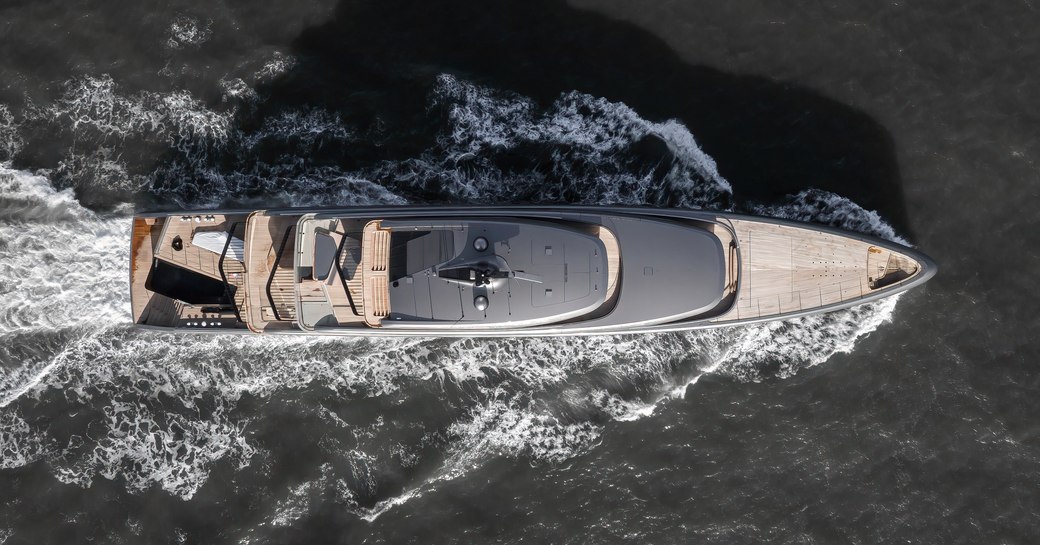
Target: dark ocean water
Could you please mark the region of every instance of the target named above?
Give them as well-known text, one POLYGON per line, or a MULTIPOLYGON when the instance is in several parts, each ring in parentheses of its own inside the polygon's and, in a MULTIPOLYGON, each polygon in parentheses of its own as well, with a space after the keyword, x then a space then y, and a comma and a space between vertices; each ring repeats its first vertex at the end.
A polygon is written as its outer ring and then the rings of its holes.
POLYGON ((1035 543, 1040 541, 1040 357, 1037 275, 1040 265, 1040 9, 1029 2, 863 3, 551 2, 169 1, 7 1, 0 14, 0 543, 1035 543), (657 336, 498 340, 342 340, 162 335, 130 328, 127 277, 130 215, 135 211, 191 207, 451 203, 622 203, 735 210, 820 222, 911 243, 935 258, 943 270, 928 285, 899 298, 818 317, 726 330, 657 336))

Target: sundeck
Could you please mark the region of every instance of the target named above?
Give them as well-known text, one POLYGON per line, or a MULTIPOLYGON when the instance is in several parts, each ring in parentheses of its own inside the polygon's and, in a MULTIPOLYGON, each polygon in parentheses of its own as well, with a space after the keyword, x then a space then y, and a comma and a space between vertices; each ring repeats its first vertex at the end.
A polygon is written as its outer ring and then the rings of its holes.
POLYGON ((132 310, 135 323, 148 327, 267 334, 484 336, 603 334, 685 330, 786 318, 848 307, 899 292, 928 280, 937 270, 933 262, 918 252, 893 243, 815 225, 716 212, 646 208, 561 206, 456 208, 408 207, 187 212, 138 215, 133 222, 131 277, 132 310))

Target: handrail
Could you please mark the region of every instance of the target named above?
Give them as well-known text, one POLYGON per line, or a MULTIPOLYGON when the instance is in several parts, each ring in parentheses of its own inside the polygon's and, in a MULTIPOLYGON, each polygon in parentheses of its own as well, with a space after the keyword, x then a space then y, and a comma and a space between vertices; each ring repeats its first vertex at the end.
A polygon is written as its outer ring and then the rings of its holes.
POLYGON ((284 321, 281 317, 277 309, 277 305, 274 301, 271 290, 276 273, 287 243, 296 225, 290 225, 286 232, 282 242, 277 253, 266 288, 266 293, 271 305, 272 311, 277 321, 284 321))
POLYGON ((346 243, 348 236, 345 231, 336 252, 334 260, 334 266, 335 266, 343 288, 347 296, 348 302, 355 316, 363 316, 357 309, 349 288, 346 277, 340 264, 341 255, 346 243))
POLYGON ((224 261, 235 231, 243 222, 234 222, 228 230, 228 236, 218 262, 218 271, 224 284, 225 293, 231 303, 238 322, 243 322, 240 312, 237 305, 234 300, 234 295, 230 290, 230 285, 228 282, 226 274, 224 270, 224 261))

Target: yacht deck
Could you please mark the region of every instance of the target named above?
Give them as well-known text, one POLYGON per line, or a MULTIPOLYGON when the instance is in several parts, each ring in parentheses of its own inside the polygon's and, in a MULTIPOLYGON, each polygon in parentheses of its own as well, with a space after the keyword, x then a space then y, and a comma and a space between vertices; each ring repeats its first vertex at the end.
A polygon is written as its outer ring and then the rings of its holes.
POLYGON ((739 291, 735 305, 726 313, 711 321, 720 322, 775 316, 858 299, 873 292, 872 282, 893 274, 905 279, 916 273, 917 268, 913 261, 905 256, 855 239, 805 227, 798 227, 735 219, 729 221, 738 236, 741 255, 739 291))
POLYGON ((694 215, 691 222, 668 220, 656 222, 629 216, 605 216, 578 229, 559 229, 541 219, 508 221, 435 219, 405 220, 367 215, 246 211, 217 214, 134 217, 130 258, 131 308, 135 323, 165 327, 247 328, 256 333, 282 331, 358 331, 373 328, 425 331, 512 328, 551 324, 562 331, 588 324, 589 332, 633 324, 644 326, 671 317, 675 325, 708 326, 776 318, 851 305, 918 284, 933 275, 935 265, 909 248, 817 227, 724 214, 694 215), (473 249, 477 232, 491 240, 492 250, 473 249))
POLYGON ((299 216, 270 216, 256 211, 247 219, 245 246, 246 292, 245 307, 242 317, 251 330, 258 333, 270 329, 291 329, 295 318, 295 272, 293 267, 294 245, 293 233, 299 216))

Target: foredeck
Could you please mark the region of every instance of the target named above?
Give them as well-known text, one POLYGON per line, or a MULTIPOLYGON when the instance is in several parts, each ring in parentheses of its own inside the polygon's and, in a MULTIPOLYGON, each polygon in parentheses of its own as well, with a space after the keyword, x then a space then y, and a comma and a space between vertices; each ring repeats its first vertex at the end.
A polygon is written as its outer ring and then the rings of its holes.
POLYGON ((722 322, 776 316, 856 300, 873 292, 872 282, 892 274, 907 278, 918 272, 914 260, 867 242, 806 227, 795 227, 755 221, 729 220, 738 237, 740 252, 740 268, 739 289, 734 306, 726 313, 711 321, 722 322))

